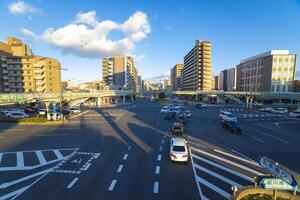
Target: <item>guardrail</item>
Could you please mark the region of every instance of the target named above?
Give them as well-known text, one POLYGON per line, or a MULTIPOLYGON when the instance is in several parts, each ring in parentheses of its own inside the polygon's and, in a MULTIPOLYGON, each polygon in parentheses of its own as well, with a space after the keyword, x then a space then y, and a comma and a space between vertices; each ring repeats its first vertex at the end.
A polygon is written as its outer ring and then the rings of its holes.
POLYGON ((37 101, 35 100, 48 101, 58 101, 62 98, 68 101, 82 98, 99 97, 123 96, 131 95, 135 94, 133 90, 106 90, 108 91, 103 91, 96 93, 71 93, 67 92, 62 94, 60 93, 0 93, 0 104, 2 105, 19 103, 37 101))

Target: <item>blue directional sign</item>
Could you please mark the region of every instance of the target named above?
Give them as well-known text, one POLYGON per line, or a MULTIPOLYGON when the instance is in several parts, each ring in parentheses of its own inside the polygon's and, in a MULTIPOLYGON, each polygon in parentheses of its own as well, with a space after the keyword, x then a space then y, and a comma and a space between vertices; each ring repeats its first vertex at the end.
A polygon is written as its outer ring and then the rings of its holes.
POLYGON ((298 184, 295 177, 290 173, 283 167, 281 166, 276 162, 270 159, 265 156, 262 156, 259 160, 260 165, 265 169, 277 177, 281 179, 294 188, 294 186, 295 188, 298 184))
POLYGON ((277 178, 264 178, 260 183, 261 187, 267 189, 285 190, 294 190, 297 188, 293 187, 281 179, 277 178))

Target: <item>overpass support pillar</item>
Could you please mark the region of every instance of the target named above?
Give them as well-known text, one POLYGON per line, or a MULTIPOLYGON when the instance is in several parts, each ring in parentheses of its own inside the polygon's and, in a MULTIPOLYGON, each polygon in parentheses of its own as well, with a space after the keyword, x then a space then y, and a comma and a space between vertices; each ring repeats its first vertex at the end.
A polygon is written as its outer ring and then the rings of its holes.
POLYGON ((246 96, 246 104, 245 108, 248 109, 249 105, 249 103, 250 97, 248 96, 246 96))
POLYGON ((132 95, 131 95, 131 100, 132 104, 134 100, 134 96, 132 95))
POLYGON ((196 94, 195 99, 196 102, 200 101, 199 100, 199 94, 196 94))
POLYGON ((122 96, 123 102, 124 105, 126 102, 126 97, 124 96, 122 96))
POLYGON ((100 97, 98 97, 97 102, 97 106, 100 107, 102 103, 102 98, 100 97))
POLYGON ((252 109, 253 101, 254 97, 253 96, 249 98, 250 101, 249 108, 252 109))

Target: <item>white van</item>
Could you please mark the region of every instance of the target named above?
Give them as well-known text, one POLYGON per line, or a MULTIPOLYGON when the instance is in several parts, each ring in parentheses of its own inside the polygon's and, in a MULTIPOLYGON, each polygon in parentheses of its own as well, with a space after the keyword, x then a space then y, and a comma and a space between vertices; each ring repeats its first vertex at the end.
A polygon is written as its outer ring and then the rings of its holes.
POLYGON ((219 118, 223 121, 230 121, 237 122, 237 118, 233 113, 225 111, 220 111, 219 118))

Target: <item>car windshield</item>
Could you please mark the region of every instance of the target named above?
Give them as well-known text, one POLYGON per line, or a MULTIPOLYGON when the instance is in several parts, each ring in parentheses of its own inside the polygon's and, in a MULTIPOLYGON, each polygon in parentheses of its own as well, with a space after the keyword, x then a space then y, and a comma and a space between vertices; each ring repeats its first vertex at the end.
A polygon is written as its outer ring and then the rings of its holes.
POLYGON ((172 150, 176 152, 185 152, 185 146, 180 146, 174 145, 172 150))

